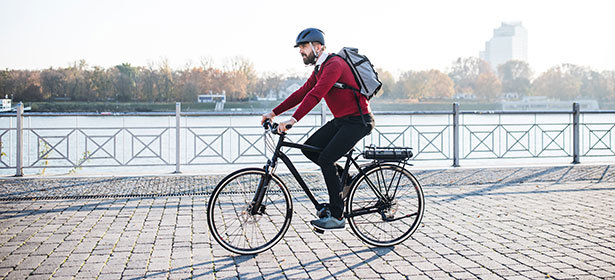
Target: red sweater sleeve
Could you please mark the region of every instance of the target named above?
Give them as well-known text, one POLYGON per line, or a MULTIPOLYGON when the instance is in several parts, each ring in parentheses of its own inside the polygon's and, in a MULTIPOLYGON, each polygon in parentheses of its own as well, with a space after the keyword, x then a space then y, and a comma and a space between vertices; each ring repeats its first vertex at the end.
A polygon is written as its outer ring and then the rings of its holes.
POLYGON ((316 82, 316 75, 314 71, 313 73, 305 84, 274 109, 273 112, 277 115, 301 103, 293 115, 293 117, 298 121, 301 119, 315 107, 320 101, 331 89, 338 80, 342 74, 343 69, 340 61, 344 64, 344 60, 331 60, 319 67, 323 70, 318 73, 319 78, 316 82))
POLYGON ((330 90, 340 77, 342 73, 342 65, 338 62, 340 61, 331 59, 325 67, 324 63, 321 67, 322 70, 318 73, 319 79, 313 88, 308 92, 299 106, 293 115, 294 118, 298 121, 311 111, 330 90))

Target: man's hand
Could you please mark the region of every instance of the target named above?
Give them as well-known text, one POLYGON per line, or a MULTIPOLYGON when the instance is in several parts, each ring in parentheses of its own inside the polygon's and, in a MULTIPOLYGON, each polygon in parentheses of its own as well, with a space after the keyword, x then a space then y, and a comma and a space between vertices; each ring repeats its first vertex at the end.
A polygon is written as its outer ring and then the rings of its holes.
POLYGON ((288 120, 283 122, 280 122, 278 126, 278 133, 283 133, 290 129, 286 127, 288 126, 292 127, 297 121, 293 118, 292 118, 288 120))
POLYGON ((262 115, 261 126, 262 126, 265 121, 269 119, 270 120, 272 120, 276 115, 272 111, 268 113, 262 115))

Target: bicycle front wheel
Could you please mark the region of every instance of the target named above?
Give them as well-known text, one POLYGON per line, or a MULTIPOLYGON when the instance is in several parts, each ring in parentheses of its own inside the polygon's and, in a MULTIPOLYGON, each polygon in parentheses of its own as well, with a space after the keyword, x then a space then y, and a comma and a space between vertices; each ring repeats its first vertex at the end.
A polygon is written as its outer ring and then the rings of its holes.
POLYGON ((356 179, 350 191, 347 206, 348 220, 352 230, 362 241, 375 246, 391 246, 401 243, 413 234, 419 226, 424 212, 424 197, 422 189, 417 179, 407 170, 396 164, 381 163, 367 168, 362 176, 356 179))
POLYGON ((221 246, 230 251, 239 254, 255 254, 265 251, 279 242, 289 227, 292 216, 292 201, 289 191, 280 178, 272 174, 260 207, 256 210, 256 214, 252 214, 252 202, 260 182, 265 178, 266 174, 263 169, 253 168, 248 168, 233 172, 221 181, 212 192, 207 209, 207 219, 210 230, 214 238, 221 246))

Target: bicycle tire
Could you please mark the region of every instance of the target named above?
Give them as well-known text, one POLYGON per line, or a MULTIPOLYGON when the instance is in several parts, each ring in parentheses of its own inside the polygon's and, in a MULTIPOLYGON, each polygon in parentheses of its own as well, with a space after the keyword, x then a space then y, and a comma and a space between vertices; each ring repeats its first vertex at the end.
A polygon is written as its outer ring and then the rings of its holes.
POLYGON ((412 235, 418 228, 422 219, 424 211, 424 197, 421 185, 415 177, 406 169, 397 164, 381 163, 367 167, 361 175, 355 179, 351 187, 346 207, 346 211, 351 229, 361 240, 373 246, 384 247, 396 245, 404 241, 412 235), (378 188, 380 193, 387 194, 393 199, 379 198, 372 187, 378 188), (361 212, 371 212, 371 213, 361 214, 361 212), (393 185, 398 187, 393 189, 393 185), (389 204, 384 203, 389 200, 389 204))
POLYGON ((281 179, 273 173, 262 204, 265 207, 262 214, 251 215, 248 210, 248 206, 252 200, 260 181, 266 174, 263 169, 255 168, 247 168, 235 171, 224 178, 215 188, 212 192, 207 207, 207 222, 213 237, 222 247, 232 252, 243 255, 250 255, 259 253, 269 249, 279 242, 289 228, 292 217, 293 207, 290 193, 281 179))

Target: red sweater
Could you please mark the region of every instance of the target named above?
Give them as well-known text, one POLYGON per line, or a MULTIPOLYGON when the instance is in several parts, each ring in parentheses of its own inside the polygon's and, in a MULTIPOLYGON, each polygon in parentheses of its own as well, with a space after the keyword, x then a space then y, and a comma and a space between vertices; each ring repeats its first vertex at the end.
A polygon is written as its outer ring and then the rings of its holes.
MULTIPOLYGON (((358 88, 355 78, 348 64, 341 57, 335 56, 330 58, 320 66, 318 73, 314 71, 305 84, 291 95, 274 109, 272 110, 277 116, 301 103, 292 116, 298 121, 306 115, 312 108, 316 106, 323 97, 335 118, 360 115, 359 109, 356 103, 354 91, 347 89, 341 89, 332 87, 337 81, 355 88, 358 88)), ((359 102, 362 114, 366 114, 371 112, 367 98, 358 92, 359 102)))

